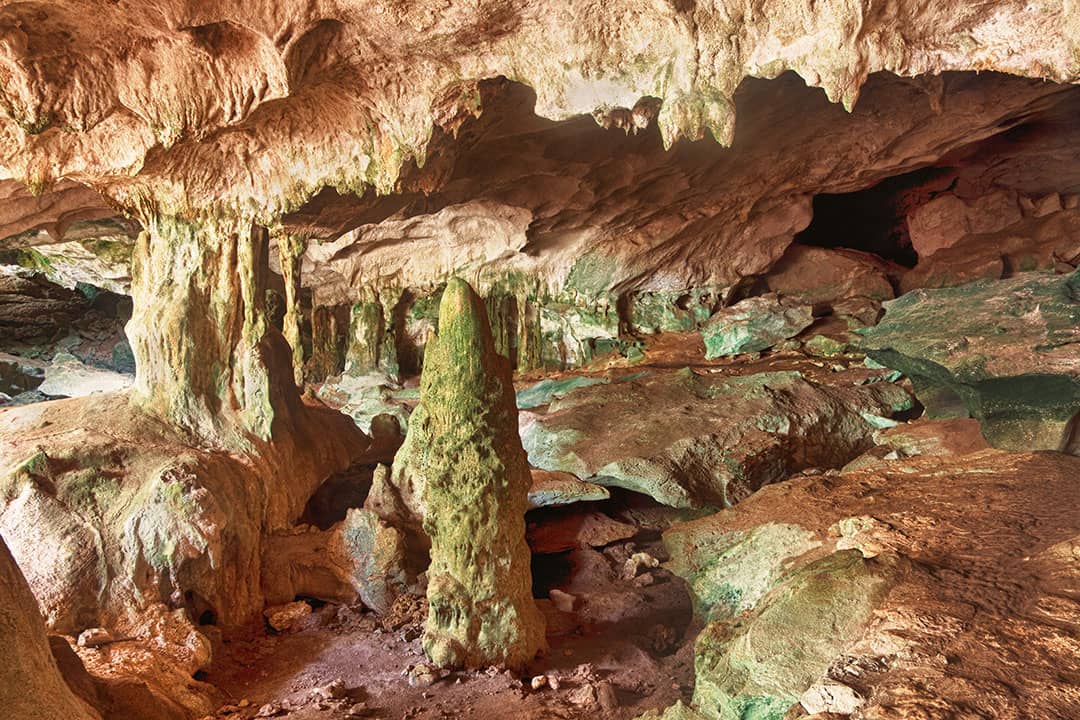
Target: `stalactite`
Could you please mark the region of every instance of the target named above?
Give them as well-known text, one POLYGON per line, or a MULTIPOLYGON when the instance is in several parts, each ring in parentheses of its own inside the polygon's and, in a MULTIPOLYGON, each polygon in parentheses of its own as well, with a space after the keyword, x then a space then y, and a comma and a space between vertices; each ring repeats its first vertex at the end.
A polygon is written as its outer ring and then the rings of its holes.
POLYGON ((294 386, 278 378, 284 348, 279 334, 264 320, 268 245, 267 233, 245 219, 189 221, 155 214, 144 221, 146 229, 137 241, 132 264, 133 315, 127 329, 137 366, 133 401, 198 437, 233 443, 249 436, 270 440, 274 418, 287 416, 298 398, 294 386))
POLYGON ((303 387, 304 351, 301 334, 302 318, 299 304, 302 284, 302 260, 308 240, 302 236, 281 232, 276 237, 280 266, 285 285, 286 308, 283 321, 283 333, 291 348, 294 380, 298 387, 303 387))

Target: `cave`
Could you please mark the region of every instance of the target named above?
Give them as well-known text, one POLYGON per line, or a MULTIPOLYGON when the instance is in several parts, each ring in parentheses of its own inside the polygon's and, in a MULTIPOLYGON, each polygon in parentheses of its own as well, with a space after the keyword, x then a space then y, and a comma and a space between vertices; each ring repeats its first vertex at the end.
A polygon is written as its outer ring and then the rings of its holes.
POLYGON ((1080 529, 1080 10, 1071 3, 736 3, 301 2, 45 1, 0 5, 0 643, 10 660, 0 684, 0 716, 14 720, 137 720, 609 718, 613 720, 731 720, 1079 717, 1080 529))

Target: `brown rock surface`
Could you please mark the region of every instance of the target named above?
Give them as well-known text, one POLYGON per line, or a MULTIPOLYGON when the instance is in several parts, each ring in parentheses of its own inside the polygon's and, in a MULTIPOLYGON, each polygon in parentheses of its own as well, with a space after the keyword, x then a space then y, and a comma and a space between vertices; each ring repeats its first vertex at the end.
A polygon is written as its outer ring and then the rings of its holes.
POLYGON ((51 652, 44 624, 31 590, 2 539, 0 539, 0 644, 9 651, 5 669, 0 680, 0 707, 6 716, 23 720, 98 720, 101 716, 69 688, 62 677, 51 652))
POLYGON ((796 686, 801 674, 853 688, 865 702, 858 715, 867 718, 916 717, 928 708, 941 717, 964 713, 1001 718, 1054 718, 1075 716, 1080 705, 1074 679, 1080 671, 1070 628, 1080 620, 1072 595, 1077 578, 1076 479, 1080 459, 1054 453, 1010 454, 988 450, 962 456, 913 458, 854 472, 800 478, 767 488, 730 510, 671 529, 665 536, 675 572, 686 576, 713 622, 698 639, 696 704, 706 718, 724 717, 724 704, 759 693, 793 705, 808 686, 796 686), (775 617, 799 574, 853 549, 865 556, 865 567, 890 578, 886 593, 876 601, 873 613, 824 666, 809 670, 810 652, 846 621, 798 630, 800 605, 786 605, 791 621, 785 636, 765 634, 768 607, 775 617), (725 675, 724 667, 758 668, 742 687, 737 674, 725 675), (716 644, 725 627, 744 644, 716 644), (728 620, 743 607, 756 608, 750 615, 728 620))

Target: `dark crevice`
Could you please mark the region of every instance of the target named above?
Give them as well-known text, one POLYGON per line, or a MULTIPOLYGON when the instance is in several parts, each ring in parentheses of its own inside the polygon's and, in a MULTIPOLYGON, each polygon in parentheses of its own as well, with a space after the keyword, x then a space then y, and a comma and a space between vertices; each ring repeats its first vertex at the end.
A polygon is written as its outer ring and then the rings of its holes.
POLYGON ((324 531, 345 518, 350 508, 362 508, 372 485, 373 477, 377 464, 364 464, 354 466, 328 477, 311 497, 299 521, 301 523, 313 525, 324 531))
POLYGON ((912 210, 953 186, 955 182, 955 169, 947 167, 930 167, 889 178, 872 187, 851 193, 835 194, 819 194, 813 198, 813 218, 809 226, 795 237, 795 241, 803 245, 831 248, 847 248, 874 254, 907 267, 913 267, 919 259, 912 245, 907 223, 907 216, 912 210))

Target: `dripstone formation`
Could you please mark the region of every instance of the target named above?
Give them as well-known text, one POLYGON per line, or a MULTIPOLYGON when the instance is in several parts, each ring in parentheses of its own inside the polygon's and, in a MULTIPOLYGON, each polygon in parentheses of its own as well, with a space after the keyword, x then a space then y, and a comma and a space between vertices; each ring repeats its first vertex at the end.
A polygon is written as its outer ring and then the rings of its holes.
POLYGON ((483 302, 466 282, 453 278, 443 294, 439 315, 439 333, 427 348, 421 383, 421 402, 412 417, 402 455, 406 472, 422 481, 423 529, 432 541, 427 595, 430 607, 422 643, 430 659, 440 666, 481 667, 494 664, 517 667, 532 659, 544 644, 544 623, 531 594, 530 552, 526 544, 524 516, 530 479, 528 463, 517 430, 517 412, 509 362, 497 354, 483 302))

